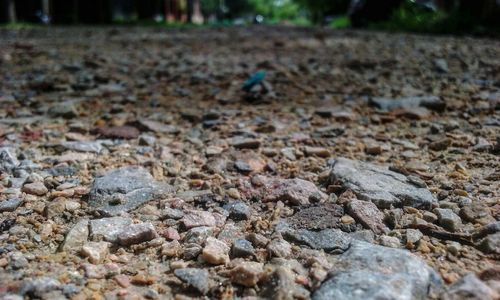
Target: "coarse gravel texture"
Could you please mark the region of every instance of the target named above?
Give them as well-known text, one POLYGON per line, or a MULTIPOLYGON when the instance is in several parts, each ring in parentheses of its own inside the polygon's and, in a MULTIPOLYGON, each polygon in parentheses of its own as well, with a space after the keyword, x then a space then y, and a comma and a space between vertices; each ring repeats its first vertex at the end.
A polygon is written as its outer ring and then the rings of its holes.
POLYGON ((499 40, 276 26, 254 26, 229 28, 171 29, 127 27, 77 27, 16 30, 0 29, 0 299, 161 299, 218 298, 341 299, 460 299, 466 295, 480 299, 498 299, 500 294, 500 196, 500 52, 499 40))

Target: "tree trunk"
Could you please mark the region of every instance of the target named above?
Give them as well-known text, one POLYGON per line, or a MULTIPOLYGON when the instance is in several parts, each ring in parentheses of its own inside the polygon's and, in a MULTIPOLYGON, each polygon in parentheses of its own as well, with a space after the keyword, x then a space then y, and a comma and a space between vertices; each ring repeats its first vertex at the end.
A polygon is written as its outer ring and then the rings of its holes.
POLYGON ((51 1, 49 0, 42 0, 42 12, 44 20, 46 20, 47 23, 50 23, 51 21, 51 1))
POLYGON ((193 4, 192 19, 191 18, 192 23, 200 25, 203 24, 204 19, 202 14, 201 11, 200 1, 198 0, 193 0, 193 4))
POLYGON ((188 23, 192 23, 193 17, 193 0, 187 0, 187 21, 188 23))
POLYGON ((8 22, 12 23, 16 23, 17 21, 16 13, 15 0, 8 0, 7 4, 8 22))

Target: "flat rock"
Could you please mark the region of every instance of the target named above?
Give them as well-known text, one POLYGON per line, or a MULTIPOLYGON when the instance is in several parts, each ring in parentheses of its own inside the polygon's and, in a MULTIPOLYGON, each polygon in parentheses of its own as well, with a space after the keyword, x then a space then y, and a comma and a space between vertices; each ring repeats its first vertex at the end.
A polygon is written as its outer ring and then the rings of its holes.
POLYGON ((431 204, 437 202, 437 200, 428 189, 415 186, 402 174, 391 171, 386 168, 369 163, 351 160, 344 158, 337 158, 334 163, 330 175, 331 182, 339 181, 344 187, 353 191, 359 199, 373 202, 380 208, 388 208, 392 205, 398 207, 404 206, 421 207, 430 207, 431 204))
POLYGON ((250 190, 250 197, 255 197, 259 198, 264 202, 275 202, 280 201, 294 205, 306 205, 312 202, 323 202, 329 197, 316 187, 314 183, 306 180, 295 178, 291 179, 271 178, 258 175, 252 179, 252 182, 258 182, 257 188, 250 190))
POLYGON ((414 97, 405 97, 393 99, 387 98, 374 98, 370 99, 370 103, 375 106, 383 110, 408 109, 423 107, 434 110, 439 111, 443 111, 446 105, 446 103, 436 96, 416 96, 414 97))
POLYGON ((312 299, 316 300, 329 299, 406 299, 410 300, 417 299, 427 299, 430 292, 434 292, 442 286, 440 276, 418 257, 405 250, 393 249, 353 240, 348 250, 336 258, 337 262, 329 278, 314 293, 312 299))
POLYGON ((109 172, 104 176, 96 178, 93 183, 89 195, 89 206, 95 209, 104 215, 111 216, 130 211, 151 200, 172 192, 173 188, 169 185, 156 182, 150 173, 145 169, 141 167, 123 167, 109 172))
POLYGON ((180 269, 176 269, 174 272, 175 276, 176 276, 184 282, 195 289, 202 294, 208 293, 209 289, 209 280, 208 282, 209 275, 208 271, 204 269, 188 268, 184 268, 180 269))
POLYGON ((130 126, 124 125, 124 126, 102 127, 97 127, 94 131, 102 137, 114 139, 135 139, 139 136, 140 132, 136 127, 130 126))
POLYGON ((349 246, 351 242, 351 238, 345 233, 338 229, 326 229, 319 231, 311 231, 303 229, 298 230, 285 230, 282 234, 285 239, 296 244, 300 245, 304 245, 314 249, 320 250, 320 249, 330 253, 340 253, 346 250, 349 246))
POLYGON ((342 206, 336 204, 330 203, 324 203, 319 205, 300 209, 300 210, 286 220, 289 225, 297 229, 317 230, 321 230, 329 228, 336 228, 340 226, 340 219, 344 214, 344 210, 342 206))
POLYGON ((79 152, 102 153, 106 149, 105 145, 109 144, 109 142, 103 141, 63 141, 53 145, 51 145, 60 151, 68 150, 73 151, 79 152))
POLYGON ((84 219, 77 222, 70 230, 66 235, 65 239, 61 245, 60 248, 61 251, 66 251, 79 250, 84 244, 88 240, 89 232, 89 220, 84 219))
POLYGON ((475 274, 468 274, 460 279, 448 288, 448 289, 441 297, 442 300, 460 300, 464 299, 473 300, 490 300, 499 299, 500 295, 496 291, 492 289, 478 278, 475 274))
POLYGON ((21 199, 17 198, 12 198, 10 199, 4 200, 0 202, 0 213, 5 212, 11 212, 13 211, 22 204, 23 201, 21 199))
POLYGON ((230 144, 234 147, 238 149, 255 149, 259 148, 261 144, 261 140, 250 138, 236 137, 231 140, 230 144))
POLYGON ((330 156, 330 153, 328 149, 323 147, 316 147, 306 146, 304 149, 305 154, 309 156, 316 156, 326 158, 330 156))
POLYGON ((347 210, 349 214, 366 228, 371 230, 377 234, 387 233, 390 229, 383 223, 384 215, 372 202, 359 200, 352 200, 347 203, 347 210))
POLYGON ((164 124, 164 123, 152 120, 142 119, 138 119, 138 123, 140 127, 150 131, 162 133, 177 133, 180 131, 179 130, 176 126, 172 125, 164 124))
POLYGON ((132 223, 132 219, 123 217, 109 217, 111 218, 106 218, 91 220, 89 225, 90 231, 90 237, 95 240, 101 237, 106 241, 114 243, 117 239, 118 233, 122 231, 126 227, 132 223))
POLYGON ((199 211, 193 210, 188 212, 182 217, 181 222, 186 229, 190 229, 196 227, 205 226, 209 227, 214 226, 216 225, 216 221, 212 213, 205 211, 199 211))
POLYGON ((158 236, 153 225, 150 223, 142 223, 140 224, 132 224, 124 228, 118 233, 117 237, 117 241, 120 245, 124 246, 128 246, 152 240, 158 236))
POLYGON ((32 182, 34 183, 29 183, 24 185, 22 189, 22 191, 28 194, 36 195, 38 196, 42 196, 48 193, 48 190, 43 183, 44 182, 32 182))

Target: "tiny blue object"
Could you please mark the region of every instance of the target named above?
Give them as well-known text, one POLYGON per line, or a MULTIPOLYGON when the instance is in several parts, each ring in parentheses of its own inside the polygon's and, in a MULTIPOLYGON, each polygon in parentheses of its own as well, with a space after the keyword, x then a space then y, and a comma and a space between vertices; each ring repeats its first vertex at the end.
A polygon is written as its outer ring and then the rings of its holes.
POLYGON ((245 81, 242 88, 246 91, 250 91, 251 88, 256 85, 262 82, 266 74, 266 72, 264 71, 257 71, 257 72, 253 74, 250 78, 245 81))

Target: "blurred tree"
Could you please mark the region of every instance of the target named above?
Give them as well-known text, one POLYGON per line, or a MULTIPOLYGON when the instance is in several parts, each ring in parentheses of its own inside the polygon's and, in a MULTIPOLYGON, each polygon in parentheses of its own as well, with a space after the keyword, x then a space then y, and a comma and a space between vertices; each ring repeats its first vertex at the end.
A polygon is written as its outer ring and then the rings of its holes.
POLYGON ((254 9, 255 13, 263 16, 272 20, 287 20, 293 19, 297 17, 299 13, 300 7, 297 3, 292 0, 249 0, 254 9))
POLYGON ((160 10, 160 0, 135 0, 135 6, 137 13, 138 19, 141 20, 153 20, 156 14, 158 14, 160 10))
POLYGON ((11 23, 13 23, 17 22, 17 19, 15 1, 13 0, 8 0, 7 3, 7 21, 11 23))
POLYGON ((74 23, 78 23, 78 7, 77 0, 52 0, 52 18, 54 23, 63 24, 74 23))
POLYGON ((212 16, 218 19, 222 19, 222 16, 224 8, 223 7, 224 1, 220 0, 201 0, 201 11, 204 16, 212 16))
POLYGON ((304 8, 308 11, 311 21, 317 24, 323 23, 326 21, 324 17, 332 15, 346 14, 351 1, 349 0, 294 0, 297 4, 304 8))
POLYGON ((351 23, 354 27, 359 27, 366 26, 373 22, 378 22, 388 20, 393 14, 401 5, 405 0, 385 0, 383 4, 379 1, 375 0, 359 0, 357 1, 352 1, 351 5, 349 9, 349 15, 351 23))
POLYGON ((243 16, 249 14, 253 12, 253 7, 249 1, 247 0, 226 0, 228 1, 224 1, 224 4, 227 9, 227 14, 226 14, 228 18, 232 19, 243 16))
MULTIPOLYGON (((112 21, 112 7, 109 1, 97 0, 77 0, 76 5, 78 22, 90 24, 108 23, 112 21)), ((128 4, 132 3, 128 0, 128 4)))

